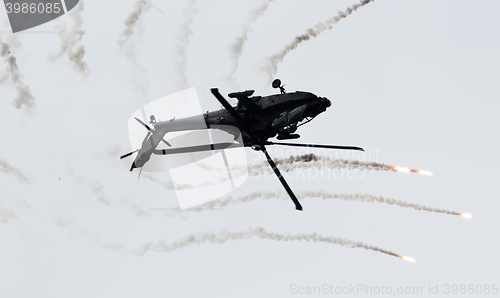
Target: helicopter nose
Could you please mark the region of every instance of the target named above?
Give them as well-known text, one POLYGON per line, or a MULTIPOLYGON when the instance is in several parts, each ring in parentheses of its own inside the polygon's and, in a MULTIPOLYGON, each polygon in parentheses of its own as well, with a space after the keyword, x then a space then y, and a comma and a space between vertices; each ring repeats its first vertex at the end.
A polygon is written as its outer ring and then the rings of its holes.
POLYGON ((328 99, 324 97, 321 97, 321 104, 326 107, 330 107, 331 105, 331 101, 328 99))

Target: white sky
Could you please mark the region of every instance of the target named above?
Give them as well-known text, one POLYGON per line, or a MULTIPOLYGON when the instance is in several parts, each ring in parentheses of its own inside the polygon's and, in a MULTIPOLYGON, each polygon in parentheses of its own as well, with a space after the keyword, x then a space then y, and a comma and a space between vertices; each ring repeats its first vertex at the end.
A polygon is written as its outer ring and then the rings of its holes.
MULTIPOLYGON (((55 63, 48 60, 60 50, 58 34, 1 35, 12 46, 21 73, 36 99, 36 111, 33 116, 10 105, 16 91, 10 83, 0 85, 0 129, 2 140, 0 159, 23 171, 32 184, 23 184, 11 175, 0 172, 0 219, 13 212, 16 216, 0 223, 0 297, 286 297, 292 295, 290 286, 305 287, 367 285, 373 287, 422 287, 425 298, 429 285, 439 285, 439 296, 445 296, 445 284, 500 285, 497 226, 499 205, 497 160, 500 63, 500 4, 496 1, 399 1, 377 0, 359 9, 326 32, 300 45, 279 64, 277 75, 289 91, 302 90, 330 98, 334 105, 312 122, 300 128, 301 142, 362 146, 373 153, 369 160, 433 171, 434 177, 381 171, 335 171, 342 178, 328 178, 328 171, 315 178, 316 172, 295 172, 286 175, 292 190, 324 190, 336 193, 365 193, 472 214, 474 219, 377 204, 311 199, 302 200, 304 212, 296 212, 290 200, 257 200, 212 211, 186 212, 171 218, 162 209, 141 215, 136 211, 154 208, 177 208, 175 193, 144 177, 137 182, 137 172, 129 173, 131 159, 121 161, 117 158, 130 150, 126 119, 142 105, 179 90, 179 41, 188 1, 152 1, 157 8, 147 11, 123 52, 116 44, 136 1, 87 1, 82 15, 85 34, 81 42, 91 73, 85 77, 71 68, 65 55, 55 63), (253 239, 217 244, 194 245, 171 253, 147 252, 142 258, 103 248, 104 244, 123 244, 124 249, 137 249, 148 243, 163 240, 168 243, 192 233, 227 229, 235 231, 257 226, 282 233, 314 233, 360 241, 417 259, 413 264, 381 253, 321 243, 283 242, 253 239)), ((189 43, 185 49, 188 85, 209 93, 209 87, 219 87, 223 95, 235 91, 225 78, 231 66, 229 47, 247 24, 252 12, 262 1, 200 1, 195 2, 189 43)), ((274 1, 255 23, 244 47, 235 76, 240 89, 255 89, 258 96, 274 93, 262 68, 265 58, 279 51, 297 35, 358 1, 274 1)), ((277 178, 270 176, 250 178, 234 195, 245 195, 257 190, 282 190, 277 178)), ((310 152, 347 158, 362 157, 351 153, 269 148, 274 157, 310 152)), ((69 15, 32 30, 53 30, 59 24, 73 24, 69 15)), ((246 148, 249 163, 264 163, 264 155, 246 148)), ((216 109, 221 105, 207 94, 200 102, 205 109, 216 109)), ((9 30, 5 9, 0 9, 0 31, 9 30)), ((169 179, 167 174, 154 176, 163 183, 169 179)), ((6 64, 1 60, 0 77, 4 74, 6 64)))

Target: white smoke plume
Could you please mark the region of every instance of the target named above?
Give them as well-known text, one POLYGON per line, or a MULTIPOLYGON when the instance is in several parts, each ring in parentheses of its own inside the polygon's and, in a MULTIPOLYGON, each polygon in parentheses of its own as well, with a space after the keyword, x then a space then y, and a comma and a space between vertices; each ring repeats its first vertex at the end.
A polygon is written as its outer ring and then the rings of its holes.
MULTIPOLYGON (((454 215, 460 215, 459 212, 438 208, 426 206, 385 197, 366 194, 345 194, 329 193, 322 190, 316 191, 296 191, 294 192, 299 200, 302 200, 308 198, 320 198, 324 200, 329 199, 337 199, 347 201, 351 201, 371 203, 375 202, 385 204, 406 208, 411 208, 416 210, 454 215)), ((232 205, 249 202, 258 199, 262 199, 266 200, 279 198, 287 200, 289 196, 283 191, 267 192, 259 191, 237 198, 228 197, 228 198, 211 201, 201 206, 204 209, 220 208, 232 205)))
MULTIPOLYGON (((294 156, 284 159, 277 159, 275 163, 281 165, 280 170, 288 172, 298 169, 307 169, 311 168, 320 169, 324 168, 335 169, 343 168, 346 169, 373 170, 380 171, 407 172, 407 173, 412 172, 427 175, 432 175, 432 172, 393 165, 389 165, 373 162, 366 162, 355 160, 338 159, 322 156, 317 156, 313 154, 306 154, 299 156, 294 156)), ((265 165, 260 165, 260 167, 255 167, 255 172, 262 173, 262 170, 265 165)))
POLYGON ((125 28, 122 33, 118 41, 118 46, 123 47, 126 42, 131 38, 134 33, 134 29, 141 16, 145 14, 152 6, 151 0, 139 0, 135 5, 133 10, 125 20, 124 22, 125 28))
POLYGON ((312 198, 316 197, 320 198, 324 200, 329 199, 338 199, 346 201, 351 201, 372 203, 376 202, 384 204, 392 205, 405 208, 411 208, 419 211, 423 211, 439 213, 447 214, 452 215, 460 215, 459 212, 438 208, 421 205, 415 203, 411 203, 391 198, 386 198, 381 196, 377 196, 368 194, 344 194, 328 193, 324 191, 302 191, 297 193, 297 195, 303 198, 307 197, 312 198))
POLYGON ((349 248, 360 248, 378 252, 392 256, 400 257, 396 253, 371 245, 365 243, 337 237, 325 236, 319 235, 315 233, 307 233, 294 234, 270 232, 265 230, 261 227, 257 227, 235 232, 224 230, 218 233, 212 232, 197 233, 189 235, 179 240, 167 244, 163 239, 154 243, 149 243, 144 245, 138 249, 126 249, 123 244, 111 244, 103 245, 104 248, 110 249, 116 252, 127 254, 132 254, 138 257, 142 256, 149 251, 161 253, 172 252, 192 245, 213 244, 223 244, 229 241, 246 240, 254 238, 285 242, 298 241, 333 244, 349 248))
POLYGON ((17 93, 11 104, 17 109, 21 109, 23 108, 28 112, 33 112, 35 109, 35 98, 32 94, 28 86, 24 84, 22 75, 19 71, 19 68, 16 61, 16 57, 12 54, 11 47, 0 37, 0 57, 4 57, 3 58, 6 64, 7 76, 3 76, 0 80, 0 84, 4 82, 9 78, 11 82, 14 86, 17 93))
POLYGON ((60 227, 65 228, 69 227, 73 225, 73 221, 67 218, 62 217, 58 217, 54 219, 55 224, 60 227))
POLYGON ((172 181, 163 182, 158 179, 153 175, 146 172, 141 174, 141 177, 145 178, 153 182, 161 184, 164 187, 170 190, 174 190, 174 187, 172 181))
MULTIPOLYGON (((364 170, 387 171, 397 172, 403 169, 407 169, 408 172, 414 172, 418 173, 424 171, 391 165, 373 162, 367 162, 355 160, 338 159, 324 156, 317 156, 311 153, 312 154, 308 154, 279 159, 275 159, 275 164, 278 165, 281 172, 290 172, 301 169, 321 169, 325 168, 332 169, 353 169, 364 170)), ((273 174, 272 170, 267 162, 261 162, 263 163, 253 164, 248 166, 248 169, 233 167, 233 175, 237 177, 246 170, 250 176, 258 176, 266 174, 273 174)), ((198 164, 201 168, 207 171, 222 171, 223 169, 199 163, 198 164)))
POLYGON ((176 64, 178 81, 177 86, 179 90, 183 90, 189 87, 187 76, 187 53, 186 53, 189 43, 190 38, 193 33, 190 28, 193 22, 193 17, 197 14, 197 10, 194 6, 197 0, 191 0, 188 5, 186 9, 183 13, 185 17, 185 22, 181 25, 177 51, 178 59, 176 64))
POLYGON ((144 32, 141 28, 140 24, 144 18, 144 16, 153 6, 150 0, 137 0, 132 11, 124 21, 125 28, 119 38, 118 43, 119 46, 123 51, 129 63, 130 71, 133 75, 130 85, 134 87, 138 93, 138 100, 142 107, 147 101, 149 87, 148 72, 146 66, 141 63, 137 56, 136 43, 130 42, 132 37, 136 40, 140 41, 143 37, 144 32))
POLYGON ((84 1, 80 0, 76 7, 70 12, 68 14, 72 24, 71 28, 67 28, 66 24, 59 24, 55 30, 60 38, 61 42, 61 48, 58 54, 50 59, 54 62, 66 54, 72 68, 76 71, 85 75, 89 74, 90 71, 87 65, 83 60, 85 53, 85 48, 82 44, 78 44, 82 39, 85 32, 82 28, 83 24, 83 19, 81 15, 84 9, 84 1))
POLYGON ((142 107, 147 102, 149 86, 148 71, 147 66, 142 65, 136 54, 135 50, 135 46, 131 46, 124 52, 129 62, 130 70, 133 75, 132 82, 131 80, 130 85, 134 87, 136 92, 138 92, 138 99, 142 107))
POLYGON ((159 183, 164 187, 170 190, 183 190, 201 188, 209 186, 216 184, 223 183, 229 180, 228 175, 221 175, 215 180, 213 180, 213 179, 209 181, 205 180, 203 182, 195 184, 185 183, 176 183, 174 187, 173 181, 169 181, 163 182, 157 179, 152 175, 151 174, 143 173, 142 176, 143 177, 153 182, 158 183, 159 183))
POLYGON ((273 0, 267 0, 258 7, 251 13, 251 17, 249 21, 238 36, 236 38, 234 42, 230 46, 230 52, 232 56, 232 66, 226 79, 232 81, 235 86, 237 82, 233 76, 238 68, 239 56, 240 58, 244 45, 248 39, 248 36, 251 31, 251 26, 257 19, 263 15, 273 0))
POLYGON ((357 4, 353 5, 349 7, 344 11, 338 13, 338 15, 323 22, 319 23, 313 28, 308 29, 306 33, 300 36, 296 36, 294 40, 283 49, 279 52, 269 57, 267 61, 268 65, 267 64, 266 69, 269 75, 269 82, 271 82, 275 75, 277 71, 277 64, 283 61, 284 57, 291 51, 295 49, 301 43, 308 40, 313 37, 317 36, 325 31, 330 30, 336 23, 345 18, 349 15, 354 11, 363 6, 375 0, 364 0, 357 4))
MULTIPOLYGON (((426 171, 391 165, 373 162, 366 162, 355 160, 338 159, 321 156, 317 156, 311 153, 303 155, 290 157, 282 159, 276 159, 275 162, 279 169, 283 173, 288 173, 297 170, 305 170, 314 169, 318 170, 325 169, 345 169, 350 170, 373 171, 412 172, 427 175, 432 175, 432 173, 426 171)), ((176 184, 174 188, 172 181, 163 182, 156 179, 153 175, 145 174, 143 176, 151 181, 162 184, 166 188, 170 190, 175 190, 197 189, 206 187, 211 185, 215 185, 229 181, 229 176, 225 172, 225 168, 211 166, 203 163, 196 163, 200 168, 208 172, 215 177, 216 173, 220 171, 221 175, 209 181, 203 181, 202 183, 184 184, 176 184)), ((272 170, 267 162, 265 162, 242 167, 233 166, 231 169, 231 177, 234 178, 240 177, 246 173, 251 177, 256 177, 264 175, 274 175, 272 170)))
POLYGON ((106 197, 103 185, 100 183, 91 181, 89 184, 89 186, 91 190, 94 194, 98 200, 104 204, 109 206, 110 204, 109 200, 106 197))
POLYGON ((0 223, 8 224, 8 222, 9 220, 17 217, 17 215, 14 210, 5 209, 0 206, 0 223))
MULTIPOLYGON (((398 171, 396 166, 389 165, 373 162, 366 162, 355 160, 338 159, 321 156, 317 156, 311 153, 312 154, 308 154, 279 159, 275 159, 275 164, 280 166, 279 169, 283 172, 290 172, 299 169, 305 169, 314 168, 319 169, 323 168, 336 169, 354 169, 367 170, 398 171)), ((269 173, 274 173, 267 162, 261 162, 263 163, 253 164, 248 166, 248 174, 251 176, 257 176, 269 173)), ((207 171, 221 171, 225 169, 208 165, 201 163, 196 163, 199 167, 207 171)), ((237 171, 241 171, 246 170, 243 168, 233 167, 232 170, 237 171)), ((411 171, 418 171, 413 169, 408 169, 411 171)))
MULTIPOLYGON (((339 169, 340 168, 367 170, 372 170, 395 171, 394 166, 382 164, 374 162, 366 162, 355 160, 351 160, 339 159, 322 156, 317 156, 313 154, 304 154, 306 155, 294 156, 283 159, 276 159, 275 164, 280 165, 279 169, 285 172, 292 171, 296 169, 321 168, 339 169)), ((265 167, 265 164, 260 165, 265 167)))
POLYGON ((0 79, 0 85, 1 85, 9 79, 9 76, 5 73, 3 74, 1 74, 0 79))
MULTIPOLYGON (((368 194, 344 194, 330 193, 323 190, 317 190, 315 191, 294 191, 294 192, 299 200, 303 200, 308 198, 335 199, 346 201, 352 201, 364 203, 379 203, 396 206, 404 208, 411 208, 419 211, 423 211, 454 215, 460 215, 463 213, 446 209, 427 206, 403 201, 385 197, 368 194)), ((202 212, 201 211, 225 207, 253 201, 259 199, 265 200, 276 199, 288 200, 289 196, 286 192, 279 190, 281 191, 258 191, 236 198, 230 196, 216 200, 210 201, 202 205, 198 208, 194 208, 190 211, 202 212)), ((181 213, 181 210, 174 210, 170 212, 166 212, 166 215, 171 216, 175 216, 181 213)), ((171 182, 163 183, 163 186, 173 190, 171 182)), ((191 185, 188 187, 199 188, 204 187, 201 185, 191 185)), ((161 182, 153 177, 149 177, 150 180, 156 182, 161 182)), ((138 207, 134 206, 135 213, 139 215, 138 207)), ((145 212, 141 211, 142 216, 145 212)))
POLYGON ((11 165, 11 164, 4 160, 0 159, 0 172, 4 173, 8 175, 14 176, 18 181, 22 183, 28 184, 31 182, 30 181, 23 172, 19 169, 11 165))
POLYGON ((221 199, 210 201, 200 206, 203 209, 209 209, 226 207, 226 206, 249 202, 253 201, 257 199, 263 199, 265 200, 279 198, 285 199, 288 195, 283 191, 258 191, 236 198, 228 197, 221 199))

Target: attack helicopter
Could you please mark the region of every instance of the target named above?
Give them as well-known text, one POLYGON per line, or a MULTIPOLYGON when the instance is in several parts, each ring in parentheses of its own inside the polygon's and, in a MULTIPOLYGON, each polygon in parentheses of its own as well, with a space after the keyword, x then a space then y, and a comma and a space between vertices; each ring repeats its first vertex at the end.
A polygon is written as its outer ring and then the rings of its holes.
POLYGON ((272 87, 280 90, 279 94, 264 96, 253 96, 254 90, 230 93, 228 96, 237 100, 236 106, 232 106, 219 92, 217 88, 211 89, 211 93, 222 104, 223 109, 202 114, 205 123, 199 123, 200 115, 163 121, 156 121, 155 117, 151 114, 149 126, 140 119, 134 118, 148 131, 140 149, 135 150, 120 157, 122 159, 138 152, 131 166, 130 171, 136 168, 142 168, 150 159, 152 154, 163 155, 235 148, 235 143, 228 142, 169 149, 155 149, 162 142, 171 148, 171 144, 163 138, 169 132, 185 131, 205 129, 219 129, 233 135, 235 140, 241 140, 242 145, 264 153, 269 164, 295 205, 297 210, 303 210, 298 200, 267 151, 266 146, 274 145, 319 148, 365 151, 362 147, 349 146, 306 144, 268 141, 272 138, 283 140, 297 139, 301 137, 296 132, 298 127, 310 122, 317 116, 331 106, 331 101, 324 97, 319 97, 312 93, 301 91, 287 93, 279 78, 272 81, 272 87))

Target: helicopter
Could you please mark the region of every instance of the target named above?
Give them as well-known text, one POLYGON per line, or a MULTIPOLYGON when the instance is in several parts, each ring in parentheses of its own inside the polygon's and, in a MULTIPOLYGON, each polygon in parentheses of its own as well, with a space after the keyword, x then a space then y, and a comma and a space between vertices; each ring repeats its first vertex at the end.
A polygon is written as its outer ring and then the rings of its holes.
POLYGON ((130 171, 136 168, 142 168, 150 159, 152 154, 163 155, 235 148, 235 143, 226 142, 178 148, 162 149, 155 149, 162 142, 171 148, 171 144, 163 138, 169 132, 208 129, 219 129, 233 135, 235 140, 240 139, 244 147, 250 147, 255 150, 263 152, 270 166, 299 211, 303 209, 298 200, 267 151, 266 146, 275 145, 318 148, 364 151, 362 147, 349 146, 306 144, 268 141, 272 138, 283 140, 297 139, 301 137, 296 132, 298 127, 308 123, 331 106, 331 101, 324 97, 319 97, 312 93, 301 91, 287 93, 279 78, 272 81, 272 87, 281 90, 279 94, 264 96, 252 96, 255 90, 248 90, 227 94, 238 101, 234 107, 220 94, 217 88, 212 88, 211 92, 222 105, 222 109, 202 114, 205 123, 199 123, 200 115, 163 121, 158 121, 151 114, 149 125, 139 119, 135 118, 148 132, 142 143, 142 147, 119 157, 122 159, 138 152, 131 166, 130 171))

